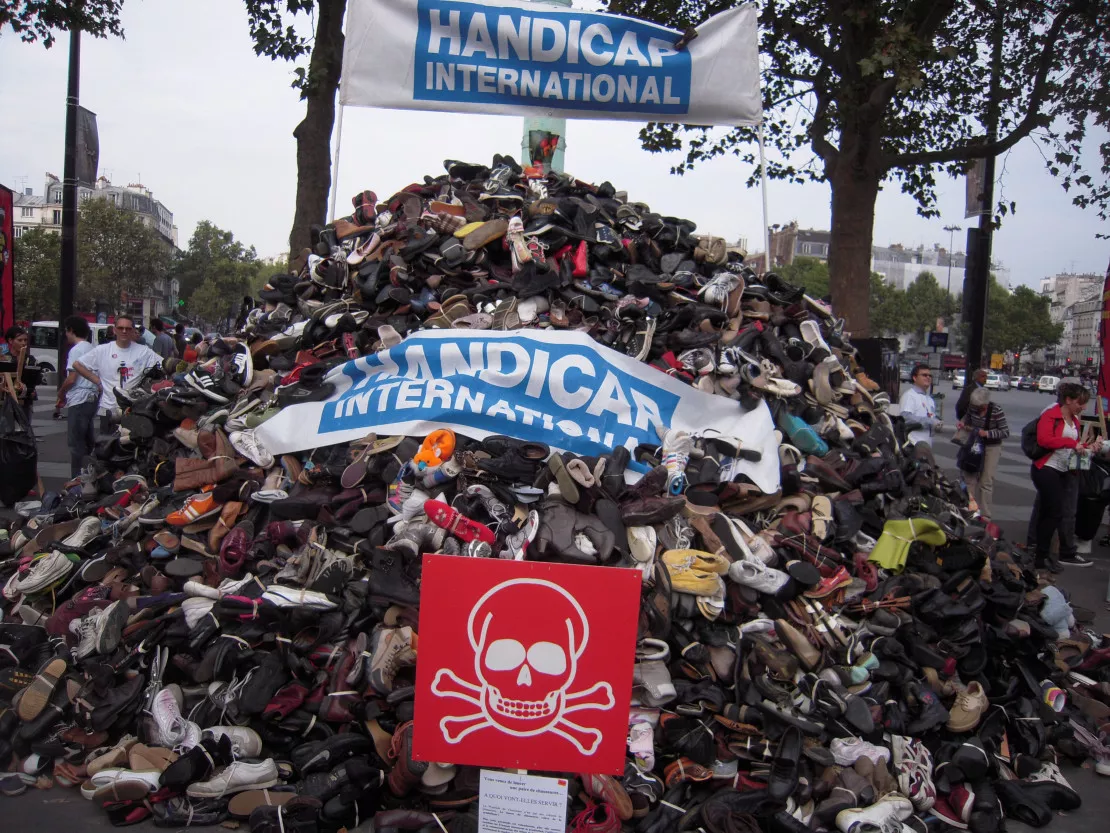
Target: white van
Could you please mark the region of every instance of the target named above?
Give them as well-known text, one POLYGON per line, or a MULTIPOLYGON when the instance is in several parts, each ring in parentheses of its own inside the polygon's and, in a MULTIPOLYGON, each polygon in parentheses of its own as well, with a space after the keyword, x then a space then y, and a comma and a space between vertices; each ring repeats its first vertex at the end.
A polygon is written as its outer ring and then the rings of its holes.
POLYGON ((1055 394, 1061 378, 1048 375, 1040 377, 1037 390, 1041 393, 1055 394))
MULTIPOLYGON (((44 372, 52 372, 56 370, 59 333, 59 325, 57 321, 34 321, 29 328, 30 348, 31 354, 44 372)), ((109 325, 104 324, 90 323, 95 345, 107 342, 107 330, 109 325)))

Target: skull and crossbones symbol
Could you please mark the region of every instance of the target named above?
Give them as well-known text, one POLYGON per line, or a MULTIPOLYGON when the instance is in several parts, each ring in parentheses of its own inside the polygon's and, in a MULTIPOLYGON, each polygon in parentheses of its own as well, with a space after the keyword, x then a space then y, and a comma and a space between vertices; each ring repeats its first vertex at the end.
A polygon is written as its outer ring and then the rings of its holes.
POLYGON ((616 706, 611 684, 602 681, 580 691, 568 693, 589 638, 589 624, 581 605, 568 591, 551 582, 539 579, 511 579, 493 587, 480 598, 470 612, 467 627, 478 684, 462 679, 449 668, 437 669, 431 691, 438 697, 461 699, 473 707, 473 711, 463 715, 448 715, 438 723, 446 742, 454 744, 476 731, 491 728, 516 737, 530 737, 549 732, 571 742, 581 754, 592 755, 598 749, 603 735, 598 729, 580 726, 566 716, 584 710, 606 711, 616 706))

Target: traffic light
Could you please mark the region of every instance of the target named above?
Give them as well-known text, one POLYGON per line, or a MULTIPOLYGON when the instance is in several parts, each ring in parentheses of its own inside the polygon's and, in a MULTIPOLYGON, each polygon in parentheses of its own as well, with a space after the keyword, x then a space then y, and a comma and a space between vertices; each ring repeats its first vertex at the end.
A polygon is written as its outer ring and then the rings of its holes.
POLYGON ((177 303, 178 308, 186 306, 185 305, 185 301, 183 299, 179 299, 177 303))
POLYGON ((1086 359, 1086 364, 1088 365, 1092 365, 1093 363, 1093 357, 1091 356, 1087 356, 1086 359))
POLYGON ((1020 362, 1020 353, 1014 353, 1014 363, 1016 364, 1020 362))
POLYGON ((1071 358, 1069 357, 1067 358, 1066 359, 1066 365, 1070 366, 1072 362, 1071 358))

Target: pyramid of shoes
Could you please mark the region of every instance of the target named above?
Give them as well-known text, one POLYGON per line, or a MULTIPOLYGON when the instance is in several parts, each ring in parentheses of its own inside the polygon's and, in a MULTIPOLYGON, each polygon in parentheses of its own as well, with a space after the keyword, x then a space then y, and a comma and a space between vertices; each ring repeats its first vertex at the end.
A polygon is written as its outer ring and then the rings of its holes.
POLYGON ((699 236, 693 222, 652 211, 611 186, 524 171, 508 156, 487 165, 457 162, 382 201, 369 190, 354 197, 354 214, 322 228, 233 333, 204 345, 199 364, 169 366, 120 395, 121 428, 100 440, 82 475, 57 492, 6 510, 7 539, 0 545, 0 791, 10 796, 35 787, 77 790, 116 825, 211 826, 232 819, 251 831, 477 830, 478 768, 413 760, 412 745, 422 553, 594 564, 640 571, 642 595, 625 773, 621 776, 569 774, 568 831, 809 831, 1001 830, 1006 817, 1039 826, 1081 802, 1060 769, 1091 758, 1110 775, 1110 752, 1099 729, 1110 713, 1110 645, 1083 626, 1092 620, 1034 570, 1031 555, 1006 543, 936 466, 928 446, 911 446, 899 410, 857 364, 855 351, 830 307, 772 274, 759 274, 719 237, 699 236), (737 414, 768 407, 780 434, 781 488, 766 495, 736 472, 737 442, 667 430, 658 443, 584 458, 504 435, 477 441, 441 429, 420 437, 379 437, 275 457, 254 430, 282 408, 330 396, 329 370, 423 329, 572 329, 707 393, 734 400, 737 414))

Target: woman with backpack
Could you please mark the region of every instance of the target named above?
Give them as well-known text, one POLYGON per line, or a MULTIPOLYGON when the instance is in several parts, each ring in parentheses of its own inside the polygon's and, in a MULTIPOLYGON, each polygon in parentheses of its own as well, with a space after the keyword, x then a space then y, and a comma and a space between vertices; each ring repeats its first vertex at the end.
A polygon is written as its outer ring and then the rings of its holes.
POLYGON ((1011 434, 1005 414, 999 405, 991 402, 989 389, 981 387, 974 390, 970 395, 967 409, 956 430, 965 429, 969 435, 961 455, 968 463, 961 466, 968 492, 976 501, 982 519, 990 521, 993 499, 993 483, 1001 455, 1001 443, 1011 434))
MULTIPOLYGON (((1080 417, 1090 398, 1089 390, 1078 384, 1064 381, 1057 387, 1057 404, 1042 413, 1036 423, 1036 444, 1030 477, 1037 492, 1038 511, 1035 548, 1035 564, 1038 569, 1057 569, 1057 565, 1086 567, 1094 564, 1091 560, 1077 554, 1074 531, 1079 481, 1078 473, 1079 455, 1090 451, 1088 446, 1079 442, 1081 431, 1080 417), (1053 561, 1049 555, 1053 534, 1059 536, 1059 562, 1053 561)), ((1026 437, 1023 430, 1023 450, 1028 453, 1026 437)))

